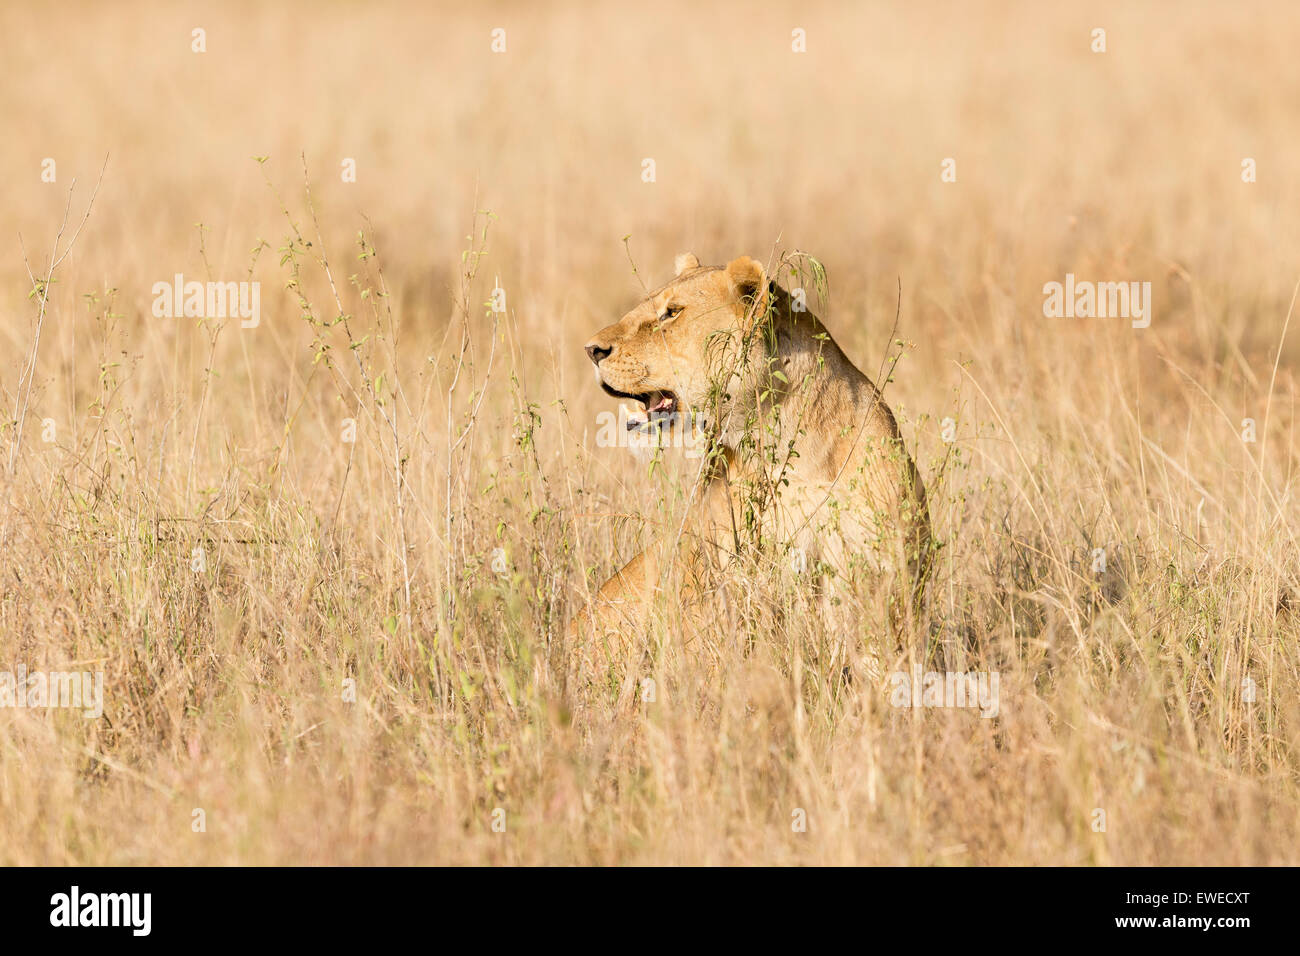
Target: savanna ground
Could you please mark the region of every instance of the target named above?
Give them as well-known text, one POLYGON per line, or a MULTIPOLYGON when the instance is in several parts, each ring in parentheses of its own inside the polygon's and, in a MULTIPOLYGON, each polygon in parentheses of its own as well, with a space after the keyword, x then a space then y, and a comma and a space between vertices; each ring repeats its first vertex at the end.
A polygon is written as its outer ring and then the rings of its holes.
POLYGON ((11 864, 518 863, 1251 864, 1300 862, 1296 385, 1299 329, 1291 308, 1300 269, 1297 10, 1291 3, 917 4, 360 5, 329 3, 4 6, 4 228, 0 233, 0 582, 0 668, 103 670, 104 718, 63 710, 0 709, 0 861, 11 864), (759 554, 734 576, 715 630, 686 629, 670 598, 638 647, 621 657, 566 640, 564 625, 589 591, 679 511, 691 463, 669 452, 658 465, 596 442, 603 396, 580 346, 671 272, 672 254, 689 248, 710 264, 804 249, 826 264, 830 294, 812 306, 868 375, 897 362, 886 392, 927 483, 940 558, 918 634, 947 635, 968 649, 963 667, 1000 674, 1000 713, 892 707, 881 689, 842 683, 825 650, 879 631, 868 613, 855 633, 826 634, 798 575, 759 554), (1065 277, 1152 282, 1154 321, 1044 318, 1042 285, 1065 277), (260 282, 261 323, 154 317, 152 284, 186 279, 260 282), (499 282, 506 311, 485 307, 499 282))

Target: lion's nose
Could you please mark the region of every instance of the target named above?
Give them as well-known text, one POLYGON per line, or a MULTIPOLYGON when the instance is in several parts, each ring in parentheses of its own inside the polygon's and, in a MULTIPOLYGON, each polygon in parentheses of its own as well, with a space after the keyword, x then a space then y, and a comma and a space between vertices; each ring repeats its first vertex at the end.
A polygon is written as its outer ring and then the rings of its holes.
POLYGON ((602 346, 595 343, 586 345, 585 350, 593 362, 598 365, 601 361, 609 356, 613 352, 612 348, 602 346))

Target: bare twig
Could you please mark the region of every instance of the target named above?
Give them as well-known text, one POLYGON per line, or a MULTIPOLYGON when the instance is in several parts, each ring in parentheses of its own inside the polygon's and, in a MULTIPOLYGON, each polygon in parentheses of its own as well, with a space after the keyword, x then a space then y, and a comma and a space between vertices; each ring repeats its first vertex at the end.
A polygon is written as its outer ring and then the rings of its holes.
POLYGON ((89 217, 102 182, 108 159, 107 154, 95 186, 82 218, 63 251, 59 252, 59 246, 67 227, 76 180, 70 184, 63 219, 55 238, 48 267, 43 278, 39 279, 33 274, 21 234, 19 240, 23 253, 24 263, 33 286, 33 291, 39 294, 39 306, 36 327, 28 360, 21 374, 15 400, 14 420, 15 431, 10 450, 8 469, 10 473, 14 471, 28 409, 43 326, 47 311, 50 284, 53 280, 54 273, 71 252, 89 217))

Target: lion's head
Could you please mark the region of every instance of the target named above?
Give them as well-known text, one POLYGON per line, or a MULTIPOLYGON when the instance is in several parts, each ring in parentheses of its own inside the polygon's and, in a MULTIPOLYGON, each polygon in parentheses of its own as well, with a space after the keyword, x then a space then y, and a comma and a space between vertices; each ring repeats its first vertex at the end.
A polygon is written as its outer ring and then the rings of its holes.
POLYGON ((644 426, 649 420, 678 416, 730 417, 743 379, 754 374, 742 357, 756 346, 748 333, 767 306, 769 287, 763 267, 749 256, 739 257, 724 267, 701 266, 696 256, 685 252, 677 257, 675 279, 654 291, 616 323, 600 330, 584 345, 603 389, 614 397, 638 401, 644 406, 646 417, 629 422, 629 429, 644 426))

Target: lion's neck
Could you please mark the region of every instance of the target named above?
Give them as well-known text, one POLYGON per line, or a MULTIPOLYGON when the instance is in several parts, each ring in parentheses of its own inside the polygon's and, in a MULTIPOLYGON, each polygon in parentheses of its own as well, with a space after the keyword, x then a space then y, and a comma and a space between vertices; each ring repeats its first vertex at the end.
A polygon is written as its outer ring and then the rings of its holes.
POLYGON ((772 321, 774 336, 767 337, 767 368, 758 376, 755 388, 757 411, 747 429, 734 428, 729 438, 728 467, 734 473, 771 472, 773 465, 790 468, 803 480, 831 480, 838 474, 855 444, 851 439, 866 423, 887 412, 874 384, 850 362, 813 313, 792 311, 789 297, 780 289, 772 321), (744 432, 761 436, 761 445, 745 447, 739 439, 744 432), (798 453, 797 458, 787 454, 791 440, 798 453))

